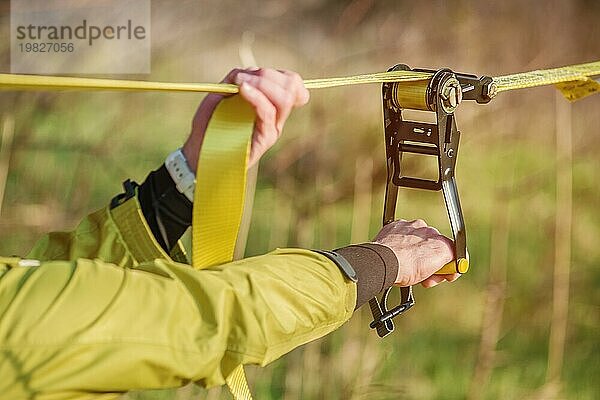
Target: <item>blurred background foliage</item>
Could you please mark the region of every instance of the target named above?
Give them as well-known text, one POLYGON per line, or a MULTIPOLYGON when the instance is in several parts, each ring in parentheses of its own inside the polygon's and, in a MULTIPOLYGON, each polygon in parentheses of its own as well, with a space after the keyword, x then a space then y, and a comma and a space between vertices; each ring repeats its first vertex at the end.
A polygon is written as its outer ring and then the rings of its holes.
MULTIPOLYGON (((504 93, 487 106, 463 103, 456 116, 463 135, 457 174, 467 224, 472 270, 457 282, 428 290, 416 288, 417 306, 397 320, 397 332, 382 341, 368 327, 370 312, 364 307, 338 332, 298 349, 265 368, 249 368, 249 378, 257 399, 553 399, 589 399, 598 398, 600 365, 599 303, 600 259, 599 95, 570 105, 549 87, 504 93)), ((177 81, 218 82, 231 67, 251 64, 296 70, 309 79, 381 71, 398 62, 421 68, 449 67, 460 72, 495 75, 599 60, 600 2, 594 0, 414 1, 336 0, 152 1, 152 73, 125 78, 177 81)), ((169 151, 181 145, 188 132, 191 117, 202 95, 162 93, 70 92, 6 92, 0 93, 2 136, 0 163, 0 255, 25 254, 42 232, 70 229, 89 212, 107 204, 127 177, 141 182, 149 170, 159 166, 169 151)), ((380 225, 385 172, 380 91, 379 85, 313 91, 310 104, 292 114, 281 141, 261 163, 247 255, 260 254, 277 247, 332 248, 373 238, 380 225)), ((398 200, 399 218, 422 218, 450 234, 441 194, 404 191, 398 200)), ((135 399, 229 398, 224 389, 203 390, 190 385, 180 390, 128 394, 135 399)), ((9 1, 0 2, 1 71, 9 72, 9 1)), ((417 172, 425 167, 415 160, 411 165, 417 172)))

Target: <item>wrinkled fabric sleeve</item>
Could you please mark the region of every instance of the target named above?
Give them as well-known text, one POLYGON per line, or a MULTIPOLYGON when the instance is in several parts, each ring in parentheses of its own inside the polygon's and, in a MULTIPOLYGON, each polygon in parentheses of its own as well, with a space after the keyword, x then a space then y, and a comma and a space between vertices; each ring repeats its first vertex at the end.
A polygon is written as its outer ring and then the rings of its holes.
POLYGON ((176 387, 193 380, 207 387, 224 384, 224 378, 238 365, 251 363, 265 365, 301 345, 325 335, 342 325, 352 315, 356 302, 356 285, 345 278, 335 264, 320 254, 300 249, 280 249, 268 254, 198 271, 175 261, 164 252, 150 233, 137 201, 134 197, 113 210, 105 209, 91 215, 71 233, 49 234, 37 243, 28 256, 43 261, 39 267, 9 267, 0 277, 0 398, 34 397, 40 399, 80 398, 92 393, 117 394, 125 390, 176 387))
POLYGON ((107 207, 90 214, 72 232, 52 232, 45 235, 34 245, 27 258, 36 259, 41 261, 62 260, 75 260, 80 258, 97 259, 124 267, 131 267, 145 261, 149 261, 159 258, 170 259, 169 255, 163 250, 151 233, 138 202, 134 197, 114 209, 107 207))

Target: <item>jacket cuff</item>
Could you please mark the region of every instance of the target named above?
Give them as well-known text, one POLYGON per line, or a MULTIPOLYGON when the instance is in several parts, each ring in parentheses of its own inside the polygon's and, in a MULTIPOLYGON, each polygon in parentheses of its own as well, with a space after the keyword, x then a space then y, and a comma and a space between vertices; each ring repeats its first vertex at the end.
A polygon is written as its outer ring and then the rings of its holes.
POLYGON ((122 241, 128 249, 134 259, 139 263, 153 260, 159 258, 170 260, 169 256, 160 245, 155 238, 143 215, 140 205, 136 197, 132 197, 109 211, 110 217, 119 231, 122 241))
POLYGON ((174 248, 180 238, 192 223, 192 214, 193 206, 191 201, 177 189, 176 185, 164 164, 160 168, 150 173, 144 182, 138 189, 138 200, 144 216, 156 240, 165 251, 169 251, 174 248))
POLYGON ((364 243, 340 248, 334 251, 343 257, 352 267, 356 273, 357 281, 357 301, 356 308, 358 308, 380 292, 392 286, 397 277, 399 267, 397 258, 393 250, 384 245, 373 243, 364 243))

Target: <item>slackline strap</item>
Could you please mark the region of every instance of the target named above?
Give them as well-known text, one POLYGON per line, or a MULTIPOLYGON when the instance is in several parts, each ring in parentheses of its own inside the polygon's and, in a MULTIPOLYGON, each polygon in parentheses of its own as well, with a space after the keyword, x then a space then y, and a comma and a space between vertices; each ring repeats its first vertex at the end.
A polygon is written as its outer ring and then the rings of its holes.
MULTIPOLYGON (((9 74, 0 74, 0 89, 61 89, 114 90, 136 90, 199 92, 233 94, 238 92, 238 87, 232 84, 159 82, 89 78, 9 74)), ((493 78, 498 87, 498 92, 554 84, 570 100, 575 100, 600 91, 600 83, 589 78, 600 74, 600 61, 588 63, 501 76, 493 78)), ((306 88, 313 89, 326 88, 359 84, 425 80, 431 77, 432 73, 409 71, 393 71, 377 73, 334 78, 312 79, 304 81, 306 88)))
MULTIPOLYGON (((244 210, 247 174, 247 164, 254 121, 254 113, 251 107, 238 96, 234 96, 222 100, 213 114, 206 131, 196 173, 196 186, 194 198, 192 233, 192 264, 194 268, 200 269, 233 261, 235 249, 244 210)), ((243 367, 240 363, 225 380, 235 400, 252 400, 243 367)))
MULTIPOLYGON (((199 269, 232 261, 243 215, 247 180, 247 164, 254 120, 253 109, 238 96, 225 98, 217 108, 208 126, 198 164, 196 189, 194 199, 192 234, 193 267, 199 269)), ((230 84, 180 83, 47 76, 7 74, 0 74, 0 89, 61 89, 138 90, 204 92, 231 94, 238 93, 238 86, 230 84)), ((582 98, 600 91, 600 83, 590 78, 600 74, 600 61, 590 63, 502 76, 493 78, 499 92, 553 84, 571 101, 582 98)), ((431 78, 431 73, 408 71, 395 71, 346 77, 306 80, 304 85, 309 89, 325 88, 359 84, 425 80, 431 78)), ((241 363, 225 380, 235 400, 248 400, 252 398, 241 363)))

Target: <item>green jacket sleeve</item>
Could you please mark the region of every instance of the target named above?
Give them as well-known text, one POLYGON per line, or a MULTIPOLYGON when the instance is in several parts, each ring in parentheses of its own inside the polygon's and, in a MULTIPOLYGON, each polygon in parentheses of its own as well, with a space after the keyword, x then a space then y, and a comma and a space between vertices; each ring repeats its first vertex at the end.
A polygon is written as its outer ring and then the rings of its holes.
POLYGON ((158 258, 169 259, 169 255, 159 246, 151 232, 144 218, 137 199, 133 198, 113 209, 105 208, 93 213, 83 220, 73 232, 52 232, 46 235, 35 244, 27 257, 43 261, 56 260, 75 260, 79 258, 98 259, 124 267, 131 267, 145 261, 150 261, 158 258))
POLYGON ((150 233, 135 198, 112 210, 103 210, 91 215, 71 234, 49 234, 39 242, 28 256, 43 261, 39 267, 0 267, 0 382, 0 398, 16 398, 25 393, 40 399, 73 397, 90 392, 118 393, 131 389, 176 387, 192 380, 209 387, 222 384, 226 376, 239 364, 267 364, 295 348, 335 330, 351 317, 356 303, 356 286, 345 278, 336 266, 324 256, 303 249, 280 249, 268 254, 198 271, 185 264, 176 262, 162 251, 150 233))

